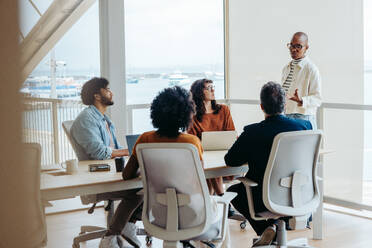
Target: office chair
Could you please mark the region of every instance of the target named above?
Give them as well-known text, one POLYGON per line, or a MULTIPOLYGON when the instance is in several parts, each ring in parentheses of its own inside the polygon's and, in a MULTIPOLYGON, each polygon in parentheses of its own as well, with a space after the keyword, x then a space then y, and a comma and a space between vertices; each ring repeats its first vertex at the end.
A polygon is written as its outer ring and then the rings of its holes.
MULTIPOLYGON (((40 190, 40 177, 41 155, 41 148, 40 144, 34 143, 23 144, 24 167, 24 171, 21 171, 26 175, 28 175, 27 182, 22 182, 29 184, 28 192, 21 197, 29 198, 28 213, 32 214, 25 215, 24 218, 27 217, 33 218, 30 220, 21 219, 22 223, 33 223, 33 226, 25 226, 26 230, 19 230, 19 235, 23 235, 22 237, 27 239, 29 247, 45 247, 47 243, 47 237, 45 217, 44 208, 42 204, 40 190)), ((18 227, 22 227, 21 223, 18 227)))
MULTIPOLYGON (((260 220, 277 219, 277 230, 276 245, 279 247, 309 247, 306 238, 298 239, 287 242, 285 222, 278 218, 288 216, 294 216, 298 221, 296 229, 304 228, 307 219, 318 206, 320 201, 320 196, 317 179, 317 164, 322 134, 321 130, 304 131, 286 132, 278 134, 274 139, 267 166, 265 171, 263 183, 263 202, 268 211, 259 213, 256 213, 254 209, 254 199, 251 188, 259 185, 248 178, 240 178, 246 188, 249 208, 251 217, 256 220, 260 220)), ((275 246, 265 246, 269 248, 275 246)))
MULTIPOLYGON (((108 227, 91 226, 83 225, 81 227, 79 235, 74 238, 73 243, 73 248, 80 248, 80 242, 82 242, 103 237, 107 230, 108 227)), ((62 122, 63 129, 73 149, 76 154, 82 154, 83 159, 88 158, 89 156, 81 146, 75 141, 70 132, 73 122, 72 120, 62 122), (75 151, 81 151, 78 153, 75 151)), ((95 194, 87 195, 80 196, 81 200, 84 205, 93 204, 91 208, 88 211, 89 214, 93 213, 95 207, 97 203, 97 198, 95 194)), ((114 214, 114 206, 113 201, 118 200, 122 200, 118 198, 116 199, 107 199, 105 200, 107 203, 105 207, 105 211, 107 211, 107 226, 111 223, 111 220, 114 214)), ((143 229, 138 229, 137 235, 147 235, 143 229)), ((150 236, 146 236, 146 243, 151 245, 152 240, 150 236)), ((79 162, 82 159, 78 157, 79 162)))
MULTIPOLYGON (((179 241, 190 240, 213 241, 223 241, 225 237, 227 223, 227 214, 229 202, 236 196, 236 193, 226 192, 223 197, 213 197, 209 195, 208 189, 202 166, 197 149, 194 145, 186 143, 148 143, 144 144, 138 144, 136 150, 143 184, 144 194, 144 202, 142 215, 142 219, 146 232, 155 237, 164 240, 163 245, 164 248, 177 248, 182 246, 179 241), (219 204, 213 204, 210 198, 212 198, 219 204), (217 217, 213 214, 217 212, 217 217)), ((211 247, 215 247, 211 243, 204 243, 211 247)))

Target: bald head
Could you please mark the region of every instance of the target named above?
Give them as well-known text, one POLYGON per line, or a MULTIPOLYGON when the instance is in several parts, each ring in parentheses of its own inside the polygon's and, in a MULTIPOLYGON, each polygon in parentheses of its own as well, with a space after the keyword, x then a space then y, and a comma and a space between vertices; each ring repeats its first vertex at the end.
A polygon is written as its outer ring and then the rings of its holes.
POLYGON ((308 42, 308 37, 306 33, 302 32, 296 32, 292 37, 291 43, 289 44, 288 48, 289 48, 292 59, 300 59, 304 57, 306 52, 309 47, 308 42))
POLYGON ((306 33, 302 32, 297 32, 292 36, 292 40, 296 37, 297 39, 301 39, 302 40, 308 44, 308 37, 306 33))

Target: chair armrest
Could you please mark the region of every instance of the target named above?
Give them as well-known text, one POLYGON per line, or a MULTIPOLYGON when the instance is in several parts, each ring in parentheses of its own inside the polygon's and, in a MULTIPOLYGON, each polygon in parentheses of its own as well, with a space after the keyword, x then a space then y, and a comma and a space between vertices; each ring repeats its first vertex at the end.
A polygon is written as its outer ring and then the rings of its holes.
POLYGON ((240 181, 247 187, 254 187, 258 186, 258 183, 255 182, 245 177, 240 177, 236 179, 240 181))
POLYGON ((227 221, 228 211, 229 202, 237 196, 237 193, 233 192, 225 192, 224 195, 220 196, 211 196, 211 198, 215 200, 217 204, 222 204, 223 208, 222 222, 221 229, 220 237, 214 240, 219 242, 225 239, 226 231, 226 226, 228 225, 227 221))
POLYGON ((254 203, 252 193, 252 188, 258 186, 258 183, 255 182, 245 177, 241 177, 237 179, 242 182, 244 185, 246 189, 248 203, 249 213, 252 219, 259 221, 260 220, 266 220, 266 218, 256 216, 256 214, 254 208, 254 203))
POLYGON ((233 192, 225 192, 224 195, 220 196, 211 196, 217 203, 228 204, 230 203, 232 199, 234 199, 237 195, 237 193, 233 192))

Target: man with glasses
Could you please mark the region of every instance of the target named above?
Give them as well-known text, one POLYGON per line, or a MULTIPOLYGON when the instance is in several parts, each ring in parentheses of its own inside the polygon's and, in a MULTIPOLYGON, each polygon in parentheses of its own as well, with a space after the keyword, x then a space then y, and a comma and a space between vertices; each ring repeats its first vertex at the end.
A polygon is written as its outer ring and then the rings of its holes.
POLYGON ((298 32, 293 35, 291 42, 287 44, 292 60, 283 68, 282 75, 282 87, 284 88, 288 100, 286 105, 285 114, 291 118, 307 120, 311 122, 313 129, 317 129, 316 122, 316 113, 317 109, 321 104, 321 79, 318 68, 314 65, 306 55, 306 53, 309 47, 307 34, 302 32, 298 32))

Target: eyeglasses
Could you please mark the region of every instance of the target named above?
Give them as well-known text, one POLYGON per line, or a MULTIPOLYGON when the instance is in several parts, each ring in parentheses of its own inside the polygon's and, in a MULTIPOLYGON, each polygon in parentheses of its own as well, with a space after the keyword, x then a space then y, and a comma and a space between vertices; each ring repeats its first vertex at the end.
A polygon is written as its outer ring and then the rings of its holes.
POLYGON ((300 50, 305 46, 303 46, 300 44, 294 44, 288 43, 287 45, 288 49, 293 49, 300 50))
POLYGON ((215 90, 215 86, 213 85, 208 85, 208 86, 204 88, 209 91, 214 91, 215 90))

